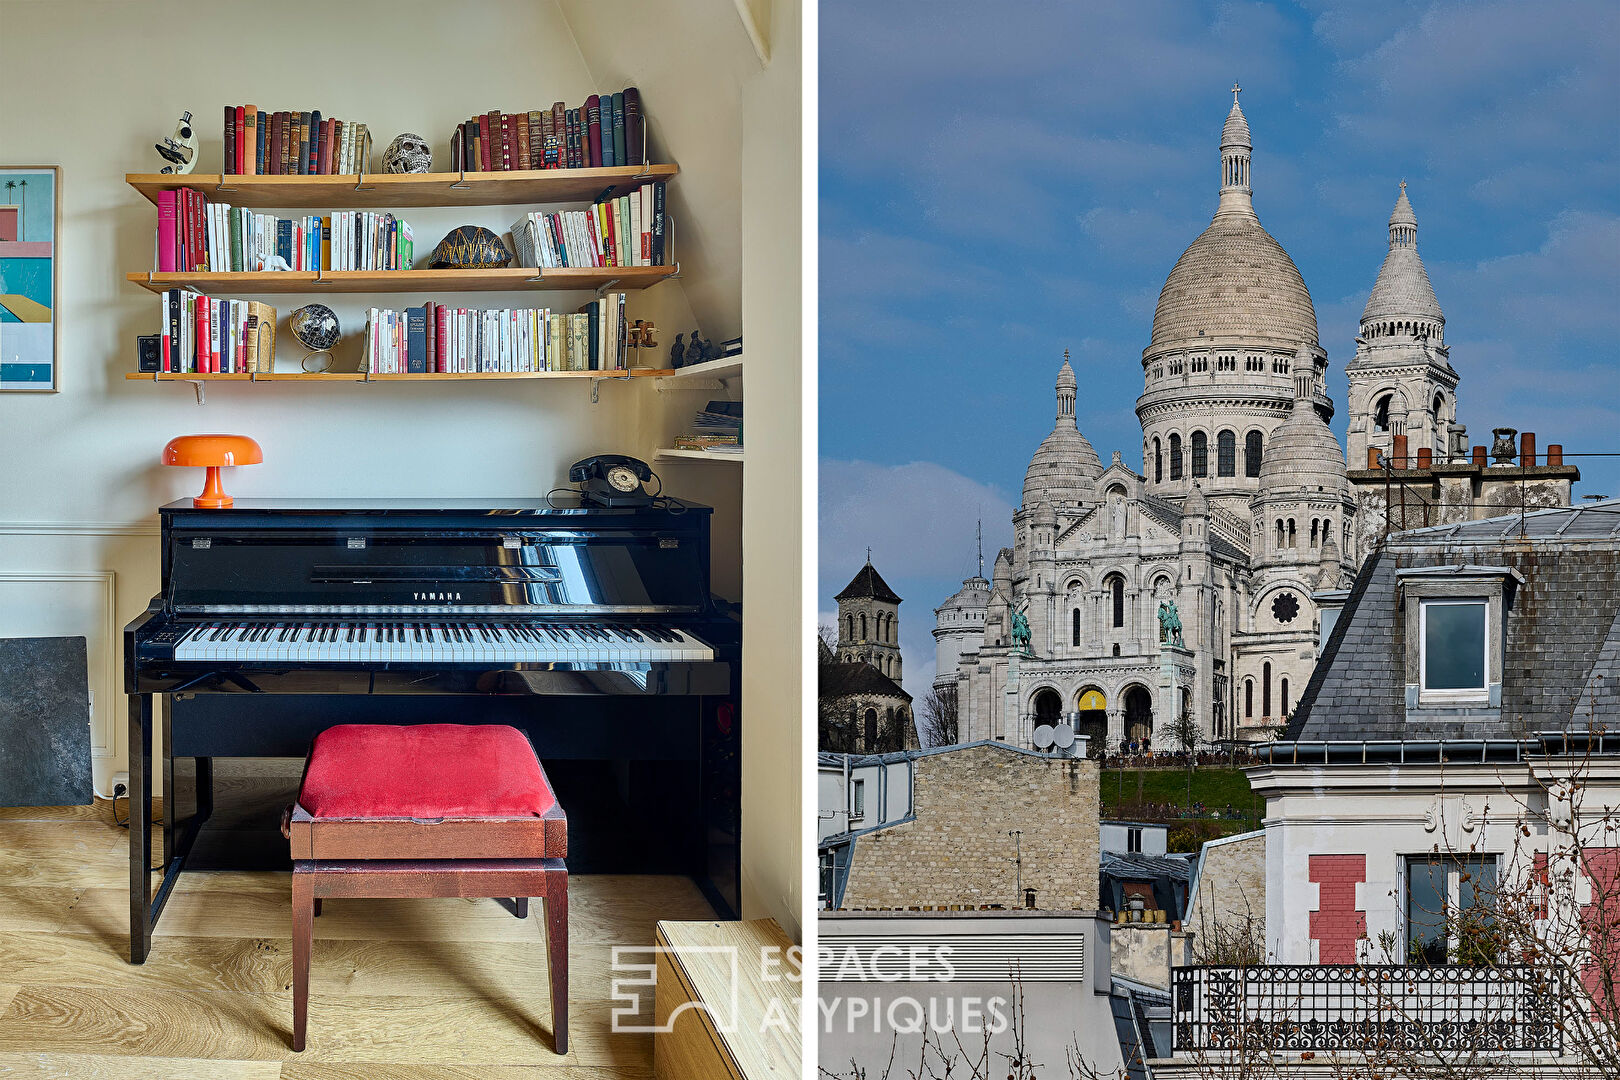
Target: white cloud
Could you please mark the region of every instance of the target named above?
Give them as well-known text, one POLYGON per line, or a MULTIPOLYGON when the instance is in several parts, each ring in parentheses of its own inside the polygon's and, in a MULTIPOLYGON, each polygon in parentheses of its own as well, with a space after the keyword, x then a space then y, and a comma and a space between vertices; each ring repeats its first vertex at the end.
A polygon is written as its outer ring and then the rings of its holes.
MULTIPOLYGON (((823 586, 831 582, 834 593, 865 563, 867 547, 871 547, 873 564, 888 576, 960 580, 975 571, 975 527, 981 517, 985 525, 987 561, 1009 540, 1013 503, 1000 489, 968 478, 934 462, 914 461, 900 466, 824 458, 820 462, 820 552, 823 586)), ((941 432, 940 438, 978 437, 978 433, 941 432)), ((937 605, 942 596, 925 602, 937 605)))

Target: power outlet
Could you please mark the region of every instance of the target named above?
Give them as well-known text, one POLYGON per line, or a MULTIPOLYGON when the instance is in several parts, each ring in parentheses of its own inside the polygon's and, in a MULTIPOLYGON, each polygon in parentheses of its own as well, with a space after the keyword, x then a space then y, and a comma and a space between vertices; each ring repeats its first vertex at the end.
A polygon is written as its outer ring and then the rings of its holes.
POLYGON ((129 775, 127 771, 120 771, 113 774, 110 779, 112 790, 115 798, 128 794, 129 788, 129 775))

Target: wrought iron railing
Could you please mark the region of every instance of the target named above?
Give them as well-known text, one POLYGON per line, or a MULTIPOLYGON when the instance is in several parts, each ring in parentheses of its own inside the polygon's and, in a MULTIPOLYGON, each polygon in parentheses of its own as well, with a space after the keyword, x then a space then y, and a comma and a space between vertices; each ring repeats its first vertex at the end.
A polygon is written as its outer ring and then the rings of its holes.
POLYGON ((1533 966, 1494 967, 1363 965, 1258 965, 1246 967, 1198 966, 1174 969, 1172 1009, 1173 1046, 1175 1053, 1207 1052, 1357 1051, 1376 1046, 1417 1053, 1472 1052, 1562 1054, 1563 1041, 1557 1012, 1562 988, 1556 972, 1533 966))

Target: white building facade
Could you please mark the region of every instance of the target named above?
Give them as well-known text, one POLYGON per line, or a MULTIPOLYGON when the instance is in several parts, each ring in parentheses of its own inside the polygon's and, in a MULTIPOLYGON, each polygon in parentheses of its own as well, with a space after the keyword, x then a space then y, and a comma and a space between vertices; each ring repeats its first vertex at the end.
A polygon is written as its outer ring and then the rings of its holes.
MULTIPOLYGON (((1135 405, 1143 433, 1140 473, 1116 451, 1106 466, 1075 423, 1076 378, 1066 356, 1057 378, 1055 427, 1031 457, 1014 523, 1015 545, 998 553, 988 581, 981 571, 936 610, 936 688, 956 690, 959 740, 1000 739, 1028 746, 1038 725, 1071 722, 1095 749, 1137 745, 1172 751, 1171 721, 1190 713, 1203 740, 1273 738, 1298 703, 1318 654, 1319 612, 1311 594, 1346 588, 1367 546, 1357 524, 1361 494, 1350 485, 1343 451, 1328 425, 1327 364, 1309 291, 1287 252, 1260 224, 1252 202, 1250 129, 1235 94, 1221 139, 1221 181, 1214 220, 1177 261, 1162 289, 1142 362, 1144 388, 1135 405), (1180 637, 1162 631, 1160 616, 1173 604, 1180 637), (1028 648, 1014 647, 1014 617, 1029 627, 1028 648)), ((1416 222, 1403 187, 1390 226, 1390 249, 1363 318, 1364 345, 1350 373, 1353 441, 1360 452, 1380 438, 1386 404, 1416 438, 1444 441, 1455 413, 1456 382, 1442 342, 1444 321, 1416 251, 1416 222), (1399 384, 1400 402, 1384 402, 1399 384)))

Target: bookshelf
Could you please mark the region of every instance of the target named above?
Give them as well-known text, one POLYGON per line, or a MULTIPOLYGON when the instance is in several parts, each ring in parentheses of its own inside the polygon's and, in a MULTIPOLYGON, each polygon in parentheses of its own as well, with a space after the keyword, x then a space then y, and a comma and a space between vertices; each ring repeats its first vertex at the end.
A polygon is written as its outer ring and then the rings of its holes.
MULTIPOLYGON (((193 187, 211 200, 246 208, 354 210, 358 209, 587 203, 679 175, 677 165, 648 164, 630 166, 466 173, 319 175, 126 174, 126 183, 156 207, 160 192, 193 187)), ((343 294, 577 291, 642 290, 679 275, 679 264, 661 266, 462 269, 418 269, 387 271, 130 272, 125 280, 158 295, 172 288, 191 288, 208 294, 249 296, 280 293, 343 294)), ((193 383, 201 400, 203 382, 365 382, 442 380, 591 379, 593 402, 599 379, 661 378, 679 373, 666 369, 390 374, 360 372, 186 373, 128 372, 125 380, 193 383)))
POLYGON ((551 268, 510 267, 495 269, 423 269, 379 271, 140 272, 126 274, 127 280, 157 294, 176 287, 191 287, 208 293, 227 292, 258 294, 298 292, 373 293, 565 291, 591 291, 617 287, 627 291, 643 289, 676 274, 676 266, 649 266, 645 267, 551 268))
POLYGON ((126 182, 155 206, 159 191, 191 187, 216 200, 247 208, 358 209, 552 203, 591 202, 606 190, 671 179, 680 171, 674 164, 650 164, 641 166, 464 173, 321 175, 126 174, 126 182))
POLYGON ((630 370, 601 370, 526 372, 422 373, 308 372, 242 373, 155 373, 147 372, 125 373, 125 379, 133 381, 184 382, 374 382, 454 380, 532 380, 581 378, 608 379, 656 378, 669 374, 669 369, 634 369, 630 370))

